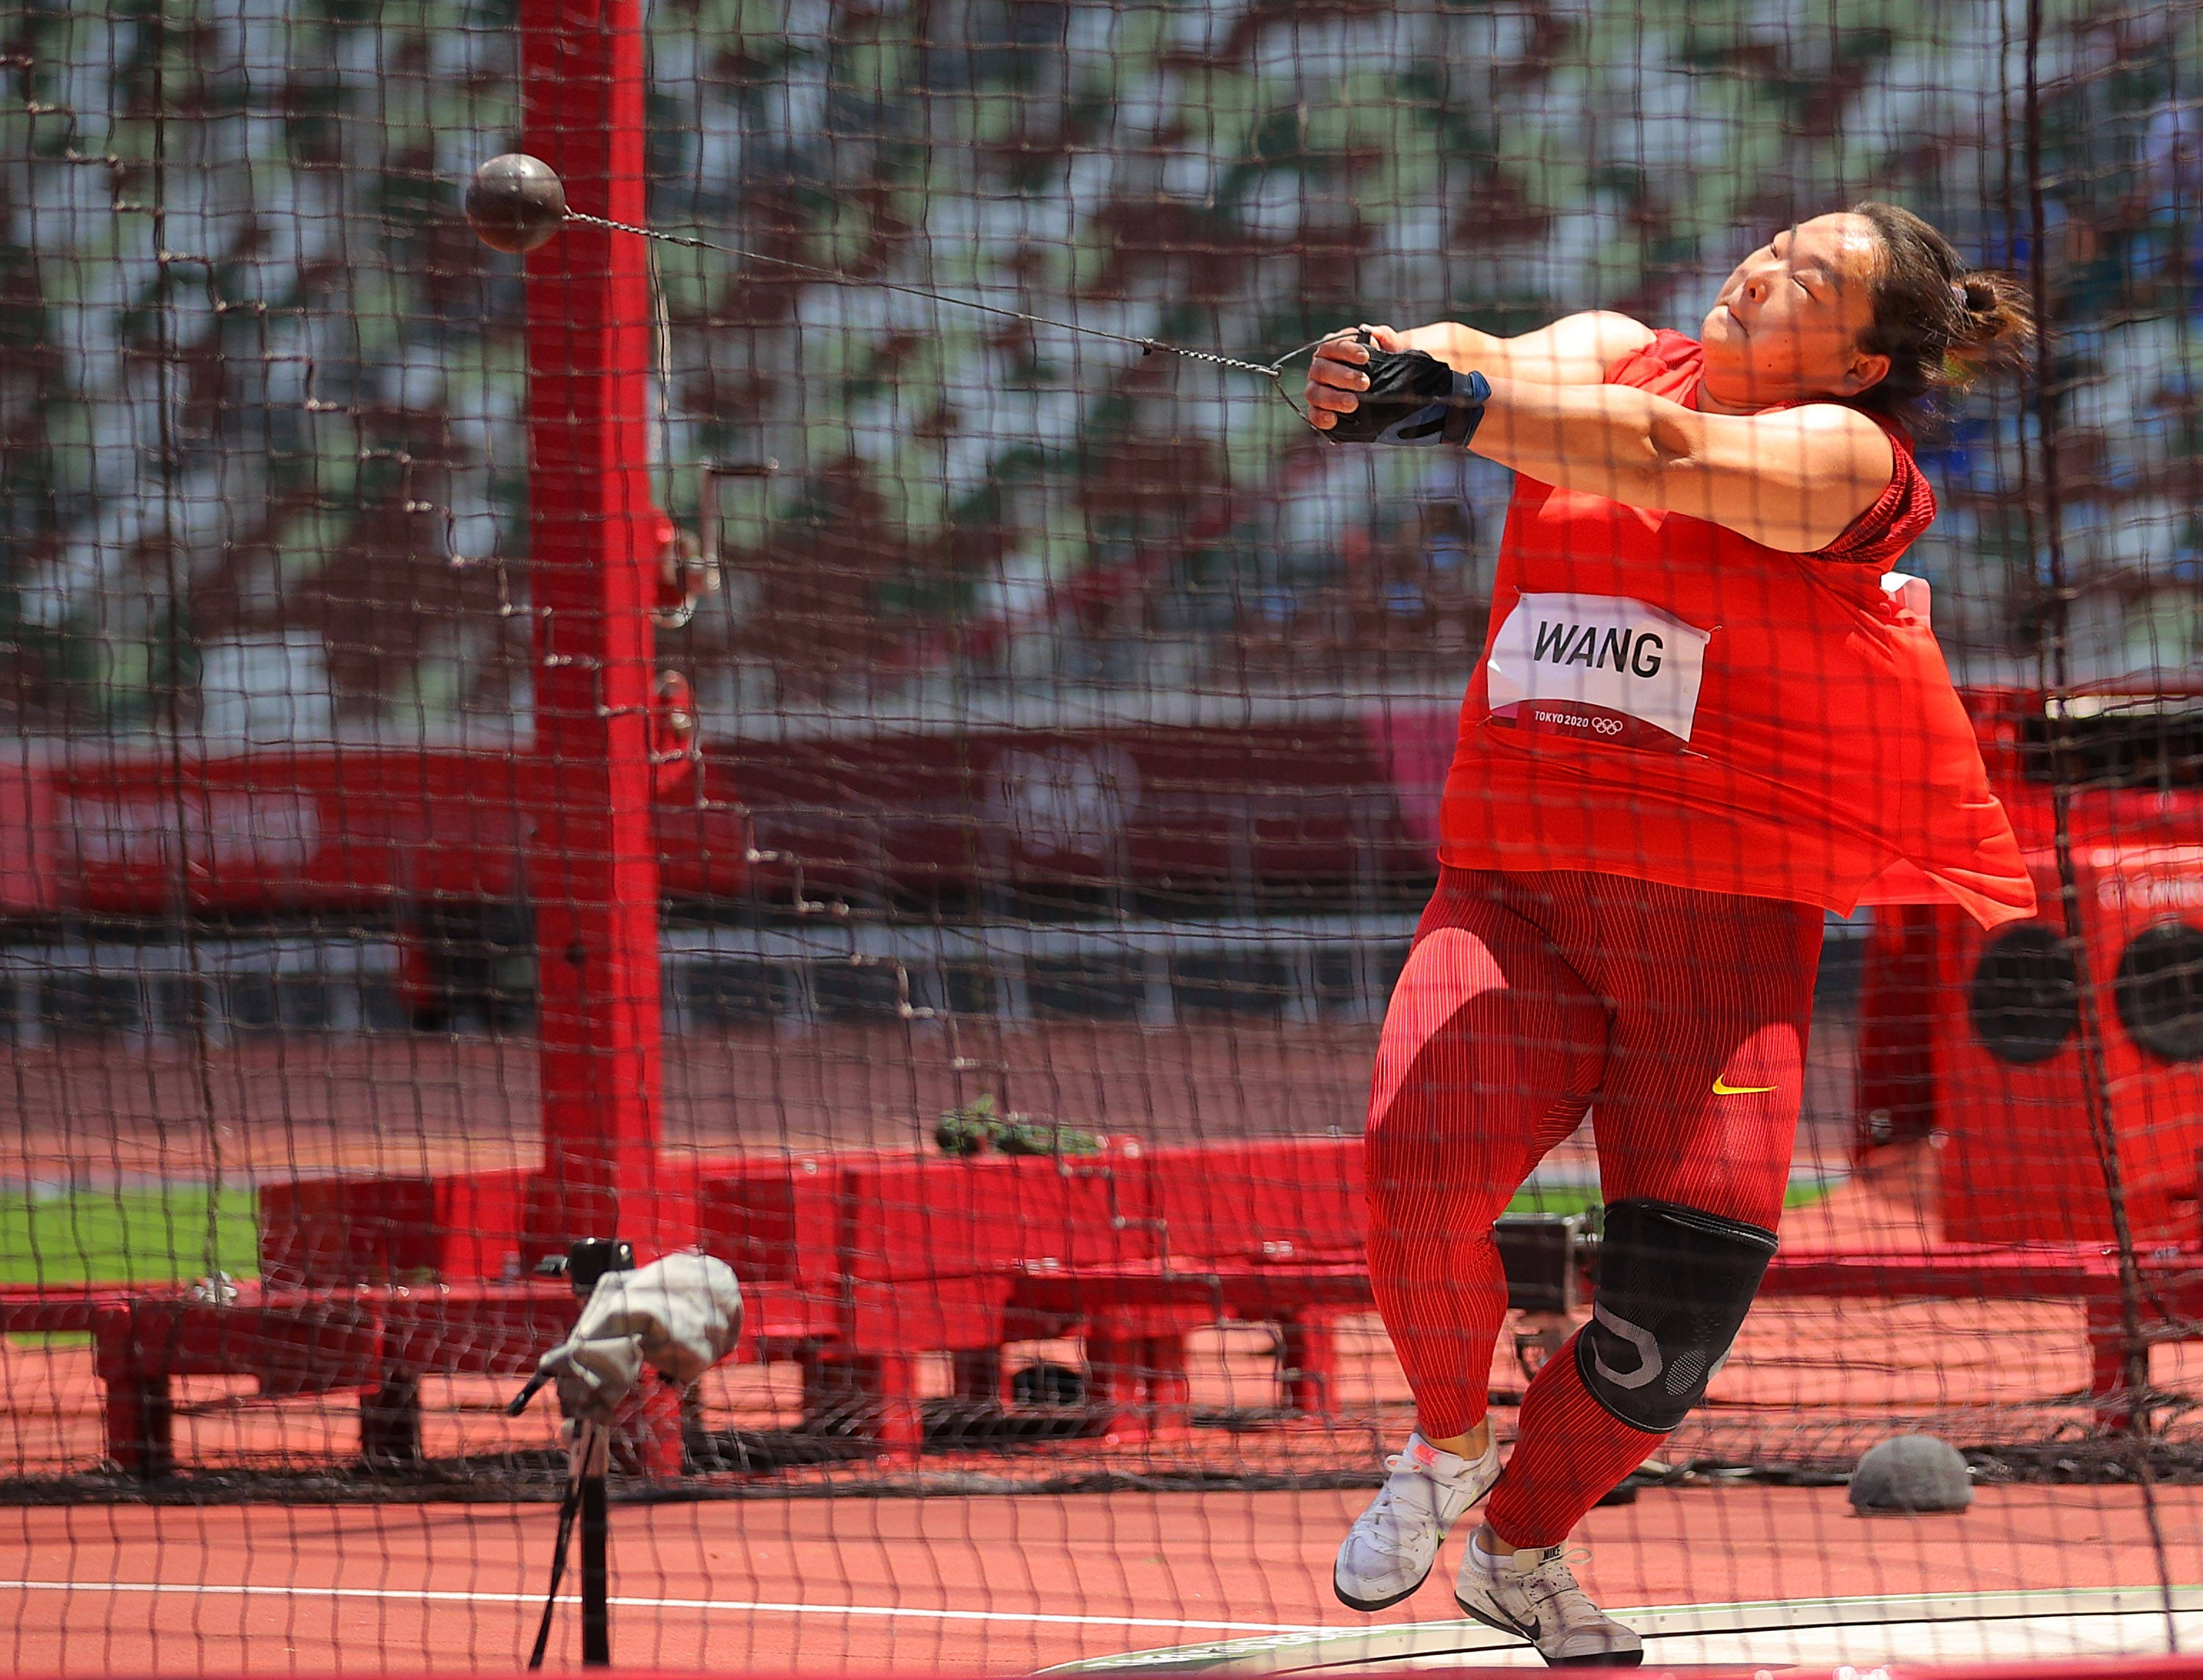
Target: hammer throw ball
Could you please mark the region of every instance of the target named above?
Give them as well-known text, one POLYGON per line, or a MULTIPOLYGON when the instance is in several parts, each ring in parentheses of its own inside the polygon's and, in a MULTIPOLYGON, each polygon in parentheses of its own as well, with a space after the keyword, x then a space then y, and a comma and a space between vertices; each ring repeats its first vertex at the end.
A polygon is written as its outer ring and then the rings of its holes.
POLYGON ((464 210, 470 225, 485 244, 501 252, 522 254, 540 247, 560 230, 567 212, 567 201, 560 178, 545 162, 527 154, 512 153, 496 156, 479 166, 465 192, 464 210))

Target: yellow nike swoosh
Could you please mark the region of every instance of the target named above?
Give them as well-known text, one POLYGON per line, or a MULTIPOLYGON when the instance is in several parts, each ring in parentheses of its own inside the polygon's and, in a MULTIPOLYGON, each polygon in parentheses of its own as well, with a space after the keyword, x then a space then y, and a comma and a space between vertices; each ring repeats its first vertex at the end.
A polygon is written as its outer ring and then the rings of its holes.
POLYGON ((1726 1083, 1724 1079, 1717 1076, 1712 1087, 1714 1094, 1724 1096, 1729 1095, 1767 1093, 1775 1091, 1778 1088, 1769 1087, 1741 1088, 1731 1086, 1726 1083))

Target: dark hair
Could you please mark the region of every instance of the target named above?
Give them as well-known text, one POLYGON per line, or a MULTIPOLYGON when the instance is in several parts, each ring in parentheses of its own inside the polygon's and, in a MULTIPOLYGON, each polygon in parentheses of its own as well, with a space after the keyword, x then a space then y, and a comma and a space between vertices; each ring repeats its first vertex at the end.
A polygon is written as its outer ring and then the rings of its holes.
POLYGON ((1931 225, 1906 209, 1869 200, 1851 207, 1875 228, 1881 251, 1873 279, 1873 317, 1859 344, 1862 351, 1890 358, 1887 376, 1852 400, 1855 405, 1911 425, 1934 417, 1948 396, 1964 391, 1990 368, 2020 364, 2033 338, 2033 313, 2026 293, 2013 277, 1999 272, 1969 269, 1950 242, 1931 225))

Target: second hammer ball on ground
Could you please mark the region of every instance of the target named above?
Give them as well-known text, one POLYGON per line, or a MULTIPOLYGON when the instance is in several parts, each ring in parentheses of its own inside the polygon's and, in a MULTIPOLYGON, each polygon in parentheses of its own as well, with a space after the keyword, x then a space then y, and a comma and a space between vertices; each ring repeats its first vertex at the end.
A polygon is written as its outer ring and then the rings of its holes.
POLYGON ((547 163, 528 154, 511 153, 493 157, 478 167, 466 191, 464 212, 480 239, 494 250, 511 254, 523 254, 540 247, 560 230, 567 214, 567 201, 561 180, 547 163))
POLYGON ((1858 1460, 1848 1488, 1850 1502, 1861 1514, 1886 1512, 1908 1514, 1963 1511, 1971 1503, 1973 1494, 1970 1469, 1963 1455, 1951 1444, 1934 1435, 1912 1434, 1893 1436, 1877 1444, 1858 1460))

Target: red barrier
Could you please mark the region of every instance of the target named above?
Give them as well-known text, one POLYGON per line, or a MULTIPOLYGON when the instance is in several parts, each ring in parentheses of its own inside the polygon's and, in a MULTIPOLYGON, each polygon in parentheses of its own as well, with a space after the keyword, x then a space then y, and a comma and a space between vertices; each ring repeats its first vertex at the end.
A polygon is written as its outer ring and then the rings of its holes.
MULTIPOLYGON (((29 770, 0 771, 0 913, 36 913, 56 909, 160 916, 174 911, 179 847, 187 858, 193 910, 265 913, 345 908, 379 911, 440 899, 508 900, 517 898, 528 759, 513 754, 325 746, 264 751, 186 762, 181 796, 166 762, 111 753, 83 753, 29 770)), ((667 893, 678 896, 736 896, 747 883, 748 832, 720 769, 659 801, 655 826, 667 893)))
MULTIPOLYGON (((1122 1441, 1190 1427, 1183 1339, 1188 1331, 1227 1320, 1277 1324, 1287 1405, 1317 1412, 1327 1405, 1332 1320, 1372 1305, 1361 1241, 1361 1140, 1289 1138, 1074 1158, 948 1159, 864 1152, 697 1164, 663 1180, 680 1193, 641 1223, 644 1254, 699 1241, 738 1266, 748 1305, 743 1356, 801 1361, 809 1410, 861 1416, 884 1452, 907 1457, 922 1449, 917 1364, 925 1354, 953 1353, 965 1399, 1000 1400, 1001 1347, 1013 1341, 1076 1335, 1086 1343, 1099 1430, 1122 1441)), ((451 1372, 523 1374, 563 1332, 572 1303, 563 1285, 432 1276, 412 1269, 502 1258, 503 1229, 521 1229, 536 1180, 502 1171, 444 1180, 332 1180, 263 1188, 263 1252, 271 1272, 311 1279, 210 1297, 210 1291, 0 1290, 0 1332, 92 1328, 109 1397, 110 1454, 149 1472, 166 1463, 168 1380, 199 1371, 251 1376, 271 1394, 360 1388, 363 1445, 376 1452, 417 1437, 419 1378, 451 1372), (436 1208, 473 1226, 425 1234, 408 1223, 436 1208)), ((1949 1244, 1911 1253, 1784 1251, 1768 1270, 1765 1296, 2072 1300, 2082 1305, 2099 1418, 2115 1426, 2128 1409, 2118 1269, 2114 1256, 2090 1246, 1999 1247, 1949 1244)), ((2188 1339, 2203 1322, 2203 1255, 2191 1248, 2142 1260, 2145 1336, 2188 1339)))
MULTIPOLYGON (((1450 760, 1456 707, 1423 701, 1227 728, 1139 722, 1099 728, 870 732, 824 739, 721 742, 705 750, 698 781, 659 793, 655 844, 668 896, 720 898, 746 890, 753 840, 770 875, 823 889, 930 891, 1007 882, 1414 881, 1431 873, 1438 791, 1450 760)), ((505 899, 517 896, 520 813, 529 807, 525 754, 303 746, 186 762, 180 796, 167 760, 91 751, 0 775, 0 914, 74 909, 162 916, 174 911, 176 846, 187 846, 195 906, 248 913, 450 898, 505 899)), ((2203 837, 2203 788, 2136 780, 2117 731, 2194 729, 2199 702, 2177 696, 2098 696, 2076 727, 2114 733, 2098 746, 2108 771, 2072 799, 2071 828, 2081 843, 2175 844, 2203 837), (2124 699, 2147 703, 2125 723, 2124 699)), ((2052 829, 2041 699, 2020 689, 1982 689, 1967 694, 1992 780, 2026 846, 2048 846, 2052 829)), ((1922 903, 1939 897, 1916 872, 1900 866, 1869 888, 1866 903, 1922 903)))
MULTIPOLYGON (((1122 1147, 1095 1157, 944 1158, 866 1151, 661 1165, 659 1200, 625 1227, 644 1257, 696 1241, 735 1265, 752 1306, 744 1340, 748 1357, 794 1359, 803 1364, 811 1410, 861 1413, 883 1451, 909 1456, 922 1447, 917 1363, 927 1353, 954 1354, 966 1399, 999 1400, 1001 1347, 1012 1341, 1078 1334, 1085 1339, 1103 1432, 1122 1441, 1188 1428, 1184 1335, 1225 1318, 1279 1323, 1288 1404, 1320 1412, 1329 1400, 1331 1319, 1368 1306, 1359 1138, 1288 1138, 1149 1150, 1122 1147)), ((348 1288, 377 1300, 410 1280, 460 1302, 447 1312, 481 1312, 524 1256, 540 1174, 505 1170, 434 1178, 330 1178, 263 1186, 259 1201, 263 1275, 288 1289, 212 1315, 233 1320, 241 1341, 232 1374, 254 1374, 251 1326, 269 1323, 268 1301, 334 1298, 348 1288)), ((136 1340, 171 1335, 173 1325, 119 1317, 107 1323, 111 1381, 149 1394, 136 1340)), ((381 1383, 367 1410, 387 1421, 406 1407, 403 1384, 381 1383)), ((330 1385, 369 1387, 374 1379, 346 1365, 330 1385)), ((144 1398, 121 1402, 134 1419, 144 1398)))

